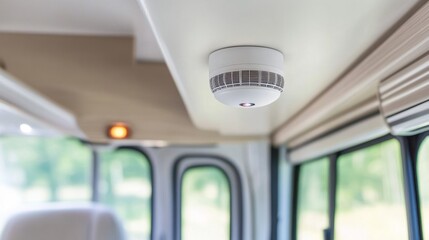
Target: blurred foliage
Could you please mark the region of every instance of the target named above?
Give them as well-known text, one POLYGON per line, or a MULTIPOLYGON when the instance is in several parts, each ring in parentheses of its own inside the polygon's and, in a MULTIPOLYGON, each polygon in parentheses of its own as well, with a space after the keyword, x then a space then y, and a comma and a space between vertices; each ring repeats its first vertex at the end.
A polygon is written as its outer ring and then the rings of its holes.
MULTIPOLYGON (((352 240, 364 239, 368 240, 385 239, 398 240, 407 239, 407 222, 404 196, 400 146, 397 140, 393 139, 378 144, 342 155, 337 159, 336 213, 335 222, 335 240, 345 239, 352 240)), ((313 240, 323 239, 323 229, 328 228, 328 181, 329 163, 327 158, 304 164, 300 167, 298 202, 298 225, 297 233, 298 239, 313 240)))
POLYGON ((299 173, 298 188, 297 225, 297 240, 323 240, 323 230, 329 227, 328 208, 328 195, 329 173, 329 159, 323 158, 324 159, 315 160, 301 165, 299 173))
POLYGON ((351 240, 359 239, 376 240, 381 239, 400 240, 407 239, 408 235, 406 211, 404 194, 400 144, 395 138, 387 141, 340 156, 337 163, 337 182, 335 232, 335 239, 340 240, 344 239, 351 240))
POLYGON ((100 201, 114 209, 124 222, 127 233, 130 240, 149 240, 151 228, 151 200, 152 196, 151 173, 151 169, 149 161, 141 152, 131 149, 118 149, 120 150, 104 151, 100 157, 100 201))
POLYGON ((183 176, 181 191, 182 199, 182 208, 181 224, 182 228, 181 232, 183 240, 226 240, 230 239, 230 214, 231 191, 227 176, 219 169, 215 167, 206 166, 202 167, 194 167, 187 170, 183 176))
MULTIPOLYGON (((11 136, 0 138, 0 157, 1 165, 0 169, 1 173, 2 184, 12 187, 22 191, 38 188, 46 189, 49 193, 49 197, 45 201, 71 200, 66 196, 62 196, 59 190, 69 187, 79 187, 85 192, 81 198, 70 197, 74 200, 89 200, 91 195, 90 182, 90 173, 92 156, 91 149, 76 139, 60 137, 17 137, 11 136)), ((31 199, 23 199, 23 201, 31 201, 31 199)))
POLYGON ((403 183, 403 178, 401 162, 401 155, 400 146, 397 140, 392 139, 388 141, 341 156, 338 161, 337 194, 337 210, 347 210, 361 205, 374 204, 381 202, 392 204, 404 202, 403 183))

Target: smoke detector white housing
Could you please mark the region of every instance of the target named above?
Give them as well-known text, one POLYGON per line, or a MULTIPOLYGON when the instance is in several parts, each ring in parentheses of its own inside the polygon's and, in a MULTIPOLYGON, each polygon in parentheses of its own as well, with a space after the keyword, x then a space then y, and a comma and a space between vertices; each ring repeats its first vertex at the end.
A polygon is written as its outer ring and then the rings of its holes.
POLYGON ((283 91, 284 83, 284 74, 283 70, 284 62, 284 57, 282 53, 274 49, 264 47, 242 46, 237 47, 231 47, 218 50, 210 54, 209 59, 209 67, 210 87, 216 99, 221 102, 229 106, 238 107, 260 107, 268 105, 277 100, 283 91))

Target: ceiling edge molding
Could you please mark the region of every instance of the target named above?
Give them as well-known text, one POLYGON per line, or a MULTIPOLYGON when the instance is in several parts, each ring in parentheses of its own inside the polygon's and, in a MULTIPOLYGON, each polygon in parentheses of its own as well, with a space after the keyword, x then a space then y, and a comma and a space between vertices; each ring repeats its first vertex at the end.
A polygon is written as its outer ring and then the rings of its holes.
POLYGON ((379 103, 377 97, 373 96, 375 97, 370 98, 354 107, 350 110, 346 112, 342 112, 308 131, 302 134, 297 137, 290 140, 287 144, 289 148, 296 148, 308 143, 313 140, 321 137, 339 128, 343 127, 359 120, 360 119, 379 113, 379 103))
POLYGON ((289 159, 292 164, 297 164, 334 153, 344 149, 352 147, 383 136, 389 133, 389 130, 380 114, 376 115, 365 119, 334 133, 298 148, 294 149, 289 152, 289 159))
POLYGON ((176 86, 183 101, 188 115, 193 125, 200 129, 203 129, 198 123, 189 110, 192 103, 187 95, 187 91, 185 87, 182 82, 176 79, 180 79, 178 71, 176 67, 173 63, 173 59, 170 53, 165 42, 159 35, 160 35, 158 30, 154 23, 153 17, 150 11, 150 1, 142 0, 138 0, 141 9, 144 13, 149 24, 160 49, 161 53, 163 56, 166 64, 174 81, 176 86))
POLYGON ((411 63, 429 51, 429 2, 427 2, 402 24, 383 42, 365 58, 341 78, 332 85, 294 117, 274 131, 272 135, 272 141, 274 145, 279 145, 289 141, 310 128, 314 125, 316 121, 324 116, 352 97, 360 91, 369 85, 382 80, 388 77, 411 63))
POLYGON ((0 100, 8 103, 37 120, 63 133, 78 137, 86 137, 81 131, 78 126, 74 115, 28 87, 10 75, 5 70, 0 70, 0 100))

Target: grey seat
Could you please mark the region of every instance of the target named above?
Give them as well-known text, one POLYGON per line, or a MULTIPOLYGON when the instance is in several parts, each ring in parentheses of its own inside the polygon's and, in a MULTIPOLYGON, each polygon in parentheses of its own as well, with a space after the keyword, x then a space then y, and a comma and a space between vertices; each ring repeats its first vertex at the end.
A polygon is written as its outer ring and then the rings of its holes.
POLYGON ((70 205, 50 205, 46 206, 19 212, 10 217, 2 233, 1 240, 121 240, 125 239, 123 227, 121 223, 115 215, 107 208, 97 205, 89 205, 76 206, 70 205))

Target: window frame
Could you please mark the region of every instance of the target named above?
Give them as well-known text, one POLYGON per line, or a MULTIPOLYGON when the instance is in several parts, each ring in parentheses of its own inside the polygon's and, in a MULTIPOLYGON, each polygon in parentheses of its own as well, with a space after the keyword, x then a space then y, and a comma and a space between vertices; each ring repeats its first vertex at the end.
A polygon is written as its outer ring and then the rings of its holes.
POLYGON ((172 179, 173 193, 173 217, 174 221, 173 225, 173 229, 175 240, 181 240, 182 236, 181 228, 182 224, 181 218, 182 214, 182 194, 183 176, 188 170, 201 167, 213 167, 219 169, 225 176, 229 185, 230 197, 230 240, 241 240, 243 235, 243 202, 242 183, 239 172, 234 164, 226 158, 214 155, 193 154, 191 155, 184 155, 179 157, 175 162, 173 169, 172 179))
POLYGON ((280 163, 280 148, 271 147, 270 154, 271 154, 270 159, 270 175, 271 187, 270 185, 271 191, 271 223, 270 236, 270 240, 274 240, 278 239, 278 234, 279 214, 279 189, 280 181, 279 183, 280 169, 279 165, 280 163))
MULTIPOLYGON (((415 216, 409 214, 415 210, 414 201, 413 197, 407 191, 416 191, 409 188, 413 186, 410 181, 410 171, 408 161, 404 155, 407 151, 404 151, 404 137, 389 134, 376 139, 374 139, 369 141, 347 149, 338 152, 335 161, 335 167, 337 170, 338 160, 342 155, 347 154, 367 148, 369 148, 375 145, 394 139, 398 142, 400 149, 400 160, 402 176, 400 176, 403 183, 403 190, 406 215, 407 227, 408 235, 410 240, 419 240, 423 239, 416 236, 418 233, 411 222, 415 221, 415 216)), ((333 223, 331 233, 329 240, 334 240, 335 219, 335 215, 336 209, 334 203, 334 209, 332 219, 333 223)), ((332 201, 335 202, 336 200, 336 191, 333 195, 334 200, 332 201)), ((336 170, 335 174, 335 178, 337 179, 338 173, 336 170)), ((337 186, 337 182, 335 180, 335 186, 337 186)), ((419 236, 422 236, 421 233, 419 236)))
MULTIPOLYGON (((297 234, 298 218, 297 214, 300 167, 308 163, 325 158, 329 158, 328 183, 328 201, 329 205, 328 209, 329 225, 323 234, 325 240, 334 240, 336 204, 337 182, 338 173, 337 168, 339 158, 343 155, 370 147, 374 145, 379 144, 392 139, 396 139, 400 145, 401 157, 401 165, 403 173, 404 193, 406 207, 408 227, 407 228, 411 240, 422 240, 417 236, 421 236, 421 226, 416 228, 414 223, 417 219, 417 223, 421 224, 420 215, 420 211, 417 217, 409 214, 410 210, 414 212, 419 209, 416 205, 416 201, 415 197, 410 198, 407 193, 408 189, 413 191, 418 201, 418 189, 415 189, 417 185, 410 182, 410 174, 409 167, 404 156, 404 137, 397 137, 389 134, 346 149, 312 159, 293 166, 292 173, 292 194, 293 198, 291 202, 291 214, 292 222, 290 236, 292 240, 297 240, 297 234)), ((429 132, 427 132, 425 136, 429 136, 429 132)), ((423 138, 420 143, 425 139, 423 138)))
POLYGON ((423 141, 428 132, 412 136, 401 136, 397 137, 400 142, 401 146, 402 161, 404 174, 403 173, 404 181, 404 189, 405 197, 407 208, 407 216, 409 232, 409 239, 414 240, 423 240, 423 234, 421 216, 420 205, 419 186, 418 188, 417 170, 418 152, 423 141))
POLYGON ((422 216, 420 198, 419 188, 418 173, 417 175, 418 168, 419 152, 422 145, 426 138, 429 138, 429 130, 412 136, 405 136, 400 138, 403 143, 403 160, 408 163, 408 173, 406 178, 410 183, 409 187, 412 195, 410 198, 410 212, 407 211, 407 213, 411 219, 410 218, 409 224, 415 234, 413 239, 419 240, 423 240, 423 235, 422 216))
MULTIPOLYGON (((150 223, 151 221, 150 235, 150 239, 154 240, 155 218, 156 218, 155 213, 155 200, 156 196, 155 191, 155 179, 154 174, 155 174, 153 166, 152 160, 143 148, 133 145, 127 146, 118 146, 107 149, 113 151, 126 150, 130 150, 135 151, 143 155, 147 160, 149 165, 151 186, 151 190, 150 207, 151 216, 150 223)), ((101 172, 101 167, 100 151, 103 151, 99 149, 94 145, 92 145, 93 154, 92 171, 92 202, 96 203, 100 203, 100 194, 99 190, 101 182, 100 174, 101 172)))
POLYGON ((298 212, 299 198, 298 200, 299 192, 299 182, 301 171, 301 169, 304 165, 323 160, 328 160, 328 197, 328 223, 328 228, 324 230, 323 234, 325 235, 325 240, 328 235, 331 228, 331 202, 330 200, 332 188, 331 170, 332 164, 332 159, 331 155, 326 155, 328 156, 317 157, 294 166, 292 172, 293 185, 292 192, 293 196, 292 205, 292 220, 291 239, 296 240, 297 238, 298 216, 298 212))

